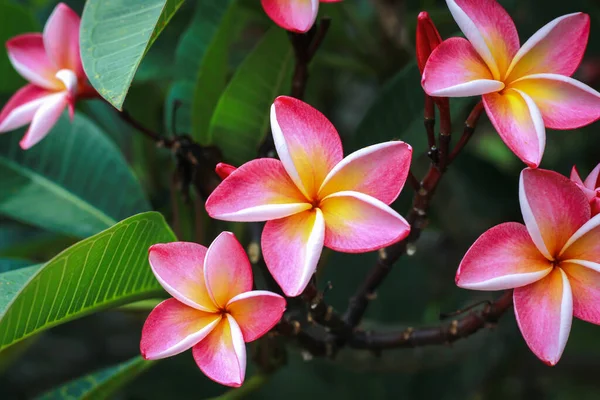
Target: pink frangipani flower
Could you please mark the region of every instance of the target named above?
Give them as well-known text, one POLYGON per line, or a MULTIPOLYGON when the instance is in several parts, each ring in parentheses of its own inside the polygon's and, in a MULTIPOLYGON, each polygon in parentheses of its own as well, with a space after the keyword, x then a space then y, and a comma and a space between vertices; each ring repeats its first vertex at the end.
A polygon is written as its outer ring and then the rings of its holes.
POLYGON ((412 149, 409 145, 400 141, 392 141, 364 148, 344 158, 340 137, 331 122, 317 110, 302 101, 290 97, 282 96, 277 98, 271 108, 271 125, 275 146, 280 159, 259 159, 250 161, 233 171, 216 189, 207 200, 206 209, 211 217, 222 220, 247 222, 256 221, 267 221, 262 234, 262 249, 265 261, 272 275, 288 296, 297 296, 304 290, 316 268, 323 246, 339 251, 354 253, 372 251, 391 244, 407 236, 410 228, 407 222, 389 206, 398 196, 406 180, 409 171, 412 149))
POLYGON ((456 282, 459 287, 477 290, 501 290, 514 288, 514 310, 519 327, 527 344, 537 357, 549 365, 555 365, 559 360, 567 342, 573 316, 595 324, 600 324, 600 214, 591 219, 590 206, 585 194, 569 179, 553 171, 537 169, 526 169, 521 173, 519 191, 520 203, 525 225, 514 222, 504 223, 492 228, 479 237, 463 258, 456 276, 456 282))
POLYGON ((575 166, 572 169, 570 177, 572 181, 576 183, 584 192, 590 203, 592 215, 600 214, 600 164, 598 164, 583 182, 575 166))
POLYGON ((47 21, 43 33, 28 33, 17 36, 7 41, 6 45, 10 61, 18 73, 30 82, 16 92, 0 112, 0 133, 10 131, 31 123, 19 146, 27 150, 44 138, 56 122, 67 106, 73 118, 75 101, 79 97, 90 97, 95 95, 95 90, 87 84, 86 76, 83 69, 79 49, 79 33, 80 17, 65 4, 59 3, 47 21))
POLYGON ((587 14, 577 13, 562 16, 552 21, 538 31, 522 47, 513 21, 504 9, 494 0, 446 0, 451 13, 468 40, 461 38, 452 38, 445 41, 431 54, 424 71, 422 81, 423 88, 429 96, 458 97, 483 95, 483 104, 492 123, 505 143, 525 163, 533 169, 540 164, 544 152, 546 136, 545 127, 560 130, 577 128, 592 123, 600 118, 600 93, 586 85, 570 77, 580 64, 586 47, 590 28, 590 19, 587 14))
POLYGON ((327 3, 339 2, 343 0, 261 0, 264 9, 266 13, 276 24, 285 29, 293 32, 304 33, 310 30, 316 19, 320 2, 327 3))
POLYGON ((158 281, 173 298, 163 301, 150 313, 143 327, 140 348, 142 356, 146 359, 159 359, 172 356, 192 348, 193 357, 201 370, 211 379, 221 384, 236 387, 241 386, 244 380, 246 364, 245 342, 254 341, 269 331, 281 318, 286 306, 285 298, 267 291, 252 290, 253 282, 251 267, 245 251, 231 232, 222 232, 207 249, 196 243, 180 242, 153 245, 149 250, 149 259, 152 270, 158 281))

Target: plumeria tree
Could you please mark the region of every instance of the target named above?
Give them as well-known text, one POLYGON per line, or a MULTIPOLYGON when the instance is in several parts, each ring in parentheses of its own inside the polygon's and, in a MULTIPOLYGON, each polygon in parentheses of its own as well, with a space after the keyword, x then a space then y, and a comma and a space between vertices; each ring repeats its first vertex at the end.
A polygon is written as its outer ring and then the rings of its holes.
MULTIPOLYGON (((600 84, 600 10, 592 0, 565 2, 473 0, 422 1, 260 0, 187 1, 179 0, 87 0, 81 4, 0 0, 0 39, 6 40, 6 56, 0 59, 0 361, 1 398, 109 398, 118 393, 127 398, 244 397, 271 398, 406 398, 523 397, 544 397, 558 388, 567 397, 584 398, 573 383, 598 366, 596 337, 600 323, 600 159, 599 154, 600 84), (95 339, 95 344, 77 347, 77 338, 62 341, 56 356, 35 358, 53 348, 62 331, 95 339), (121 345, 111 330, 117 325, 130 340, 121 345), (63 370, 57 358, 83 354, 63 370), (538 382, 558 370, 566 381, 538 382), (39 373, 29 365, 48 365, 50 373, 39 373)), ((585 383, 599 391, 595 377, 585 383)))

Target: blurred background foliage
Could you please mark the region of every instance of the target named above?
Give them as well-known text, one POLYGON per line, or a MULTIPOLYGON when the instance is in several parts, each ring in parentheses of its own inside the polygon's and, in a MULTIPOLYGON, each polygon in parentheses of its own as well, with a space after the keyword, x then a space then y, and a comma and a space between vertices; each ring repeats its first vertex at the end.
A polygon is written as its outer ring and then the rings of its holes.
MULTIPOLYGON (((268 131, 268 107, 276 95, 288 93, 293 57, 284 33, 265 16, 258 0, 239 0, 229 9, 211 1, 186 1, 144 57, 124 104, 125 110, 149 127, 166 135, 190 134, 203 144, 217 144, 231 163, 239 164, 256 156, 257 146, 268 131), (175 114, 175 103, 182 103, 175 114)), ((253 399, 507 399, 597 399, 600 395, 600 357, 599 328, 576 320, 564 355, 557 367, 547 368, 526 348, 511 311, 496 326, 450 346, 391 351, 378 355, 360 351, 343 350, 335 360, 311 359, 297 349, 289 348, 286 365, 246 398, 253 399)), ((332 27, 312 65, 305 99, 332 119, 342 136, 346 154, 366 145, 397 138, 410 143, 415 150, 413 170, 419 177, 427 169, 426 138, 422 123, 423 94, 414 58, 415 19, 421 9, 429 12, 444 37, 459 34, 443 0, 347 0, 339 4, 321 4, 320 15, 332 17, 332 27)), ((503 144, 485 116, 469 145, 446 174, 431 207, 431 221, 412 256, 401 258, 368 310, 364 325, 376 327, 413 326, 438 323, 440 312, 451 311, 495 295, 461 290, 454 285, 454 274, 464 252, 481 233, 497 223, 521 219, 518 204, 517 183, 522 164, 503 144)), ((0 399, 29 399, 69 380, 128 360, 137 355, 140 331, 147 312, 134 307, 103 312, 51 329, 0 353, 0 399)), ((164 214, 180 238, 208 244, 223 224, 209 221, 201 207, 184 204, 180 195, 172 190, 173 157, 125 124, 109 104, 96 100, 80 103, 77 108, 122 152, 154 208, 164 214)), ((201 399, 221 395, 226 389, 210 381, 196 368, 189 352, 157 363, 114 395, 118 399, 201 399)), ((515 20, 522 42, 551 19, 577 10, 589 13, 593 19, 588 51, 576 77, 600 90, 600 4, 595 0, 500 0, 515 20)), ((0 272, 45 261, 78 240, 78 232, 42 230, 30 217, 0 217, 0 272)), ((542 167, 568 174, 574 163, 585 175, 599 162, 600 128, 599 124, 575 131, 549 133, 542 167)), ((348 298, 374 262, 377 254, 353 255, 325 252, 318 280, 334 284, 325 299, 339 310, 345 309, 348 298)), ((27 31, 40 31, 56 0, 0 0, 0 41, 27 31)), ((0 105, 23 83, 10 66, 3 50, 0 55, 0 105)), ((455 141, 474 99, 452 101, 455 141)), ((412 193, 408 187, 394 205, 403 215, 408 210, 412 193)), ((2 136, 0 147, 14 146, 20 135, 14 132, 2 136)), ((111 369, 87 379, 88 384, 109 379, 111 369)), ((85 1, 65 1, 80 14, 85 1)), ((117 368, 146 369, 134 362, 117 368)), ((0 203, 4 201, 2 193, 4 175, 0 177, 0 203)), ((119 183, 112 182, 113 194, 122 189, 119 183)), ((250 364, 246 377, 253 377, 254 367, 250 364)), ((240 226, 226 226, 243 235, 240 226)), ((65 391, 49 395, 61 398, 65 391)))

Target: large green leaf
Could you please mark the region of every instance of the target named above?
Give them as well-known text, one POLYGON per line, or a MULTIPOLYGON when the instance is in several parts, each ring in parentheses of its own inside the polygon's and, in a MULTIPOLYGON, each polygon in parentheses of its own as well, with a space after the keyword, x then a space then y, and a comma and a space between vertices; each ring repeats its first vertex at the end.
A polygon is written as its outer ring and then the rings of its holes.
POLYGON ((120 364, 100 370, 69 382, 39 397, 38 400, 96 400, 100 400, 110 398, 115 392, 138 376, 140 374, 153 365, 153 362, 144 360, 142 357, 138 356, 120 364))
POLYGON ((273 27, 267 33, 263 39, 241 64, 219 100, 218 104, 210 123, 210 140, 221 148, 227 161, 234 164, 241 164, 256 156, 257 148, 267 132, 269 125, 269 115, 270 105, 277 96, 288 92, 291 72, 294 63, 292 47, 289 43, 286 32, 278 27, 273 27))
POLYGON ((162 292, 148 265, 147 251, 152 244, 177 240, 160 213, 148 212, 131 217, 100 233, 70 247, 42 266, 32 266, 0 274, 0 350, 46 329, 92 313, 142 299, 155 297, 162 292))
POLYGON ((135 178, 118 149, 91 121, 81 115, 76 115, 72 124, 65 115, 58 122, 48 137, 31 149, 24 151, 20 149, 18 143, 20 136, 17 132, 0 135, 0 213, 11 217, 53 231, 83 237, 94 234, 133 214, 151 209, 139 183, 135 178))
POLYGON ((154 41, 184 1, 182 0, 88 0, 83 12, 80 33, 80 43, 83 66, 90 81, 100 94, 116 108, 121 110, 126 95, 138 67, 143 57, 154 41))

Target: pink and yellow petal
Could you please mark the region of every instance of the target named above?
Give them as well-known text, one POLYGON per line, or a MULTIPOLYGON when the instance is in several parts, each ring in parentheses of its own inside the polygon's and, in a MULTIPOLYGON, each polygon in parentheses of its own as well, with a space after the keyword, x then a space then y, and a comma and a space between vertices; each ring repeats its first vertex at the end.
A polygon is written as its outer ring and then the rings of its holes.
POLYGON ((281 218, 312 208, 306 199, 292 181, 279 160, 265 158, 253 160, 236 169, 215 189, 206 201, 206 211, 212 218, 229 221, 238 221, 242 222, 263 221, 281 218))
POLYGON ((596 215, 580 227, 566 242, 560 253, 560 260, 580 260, 593 263, 600 264, 600 215, 596 215))
POLYGON ((477 290, 504 290, 527 285, 542 279, 552 271, 552 264, 541 254, 532 241, 526 227, 518 223, 510 222, 495 226, 480 236, 467 252, 461 262, 456 275, 456 284, 461 288, 477 290))
POLYGON ((230 300, 226 307, 228 312, 237 322, 242 332, 245 342, 251 342, 261 337, 273 328, 281 319, 286 308, 286 300, 281 296, 271 292, 258 290, 256 291, 250 291, 236 296, 230 300))
POLYGON ((286 218, 270 221, 264 226, 261 242, 264 258, 268 268, 274 278, 287 296, 294 297, 300 295, 305 288, 316 269, 323 248, 325 233, 325 226, 322 212, 318 208, 303 212, 286 218))
POLYGON ((276 24, 285 29, 291 31, 301 33, 307 32, 311 28, 315 21, 318 12, 319 0, 261 0, 262 6, 266 13, 276 24))
POLYGON ((29 127, 24 136, 19 143, 22 149, 29 149, 40 141, 50 132, 68 104, 68 92, 59 92, 45 97, 44 100, 34 114, 29 127))
POLYGON ((152 360, 173 356, 191 348, 207 336, 219 323, 222 318, 220 314, 209 313, 192 308, 174 299, 168 299, 159 304, 149 315, 143 327, 140 348, 141 354, 145 359, 152 360))
POLYGON ((325 246, 338 251, 353 253, 372 251, 385 247, 405 238, 410 232, 410 227, 406 220, 386 204, 375 198, 358 192, 347 191, 334 193, 322 200, 320 205, 325 221, 325 246))
POLYGON ((552 272, 542 279, 532 284, 514 289, 514 308, 518 325, 527 344, 534 354, 548 365, 553 366, 559 361, 567 342, 571 327, 573 311, 573 301, 571 289, 567 275, 559 268, 554 268, 552 272))
POLYGON ((36 112, 52 92, 32 84, 28 84, 17 91, 5 105, 0 113, 0 132, 5 132, 13 130, 30 123, 36 112))
POLYGON ((55 74, 58 70, 47 56, 44 46, 42 35, 38 33, 31 33, 17 36, 7 41, 6 46, 8 53, 9 60, 17 72, 31 83, 46 89, 55 90, 61 90, 61 82, 55 78, 55 74))
POLYGON ((57 70, 64 69, 68 69, 74 72, 77 76, 81 78, 85 77, 80 56, 79 43, 79 37, 80 17, 73 10, 63 3, 59 3, 55 8, 45 24, 43 35, 44 46, 49 58, 53 63, 57 70))
POLYGON ((578 318, 596 324, 600 324, 600 270, 589 268, 579 264, 566 262, 559 265, 567 275, 572 290, 573 304, 573 315, 578 318))

